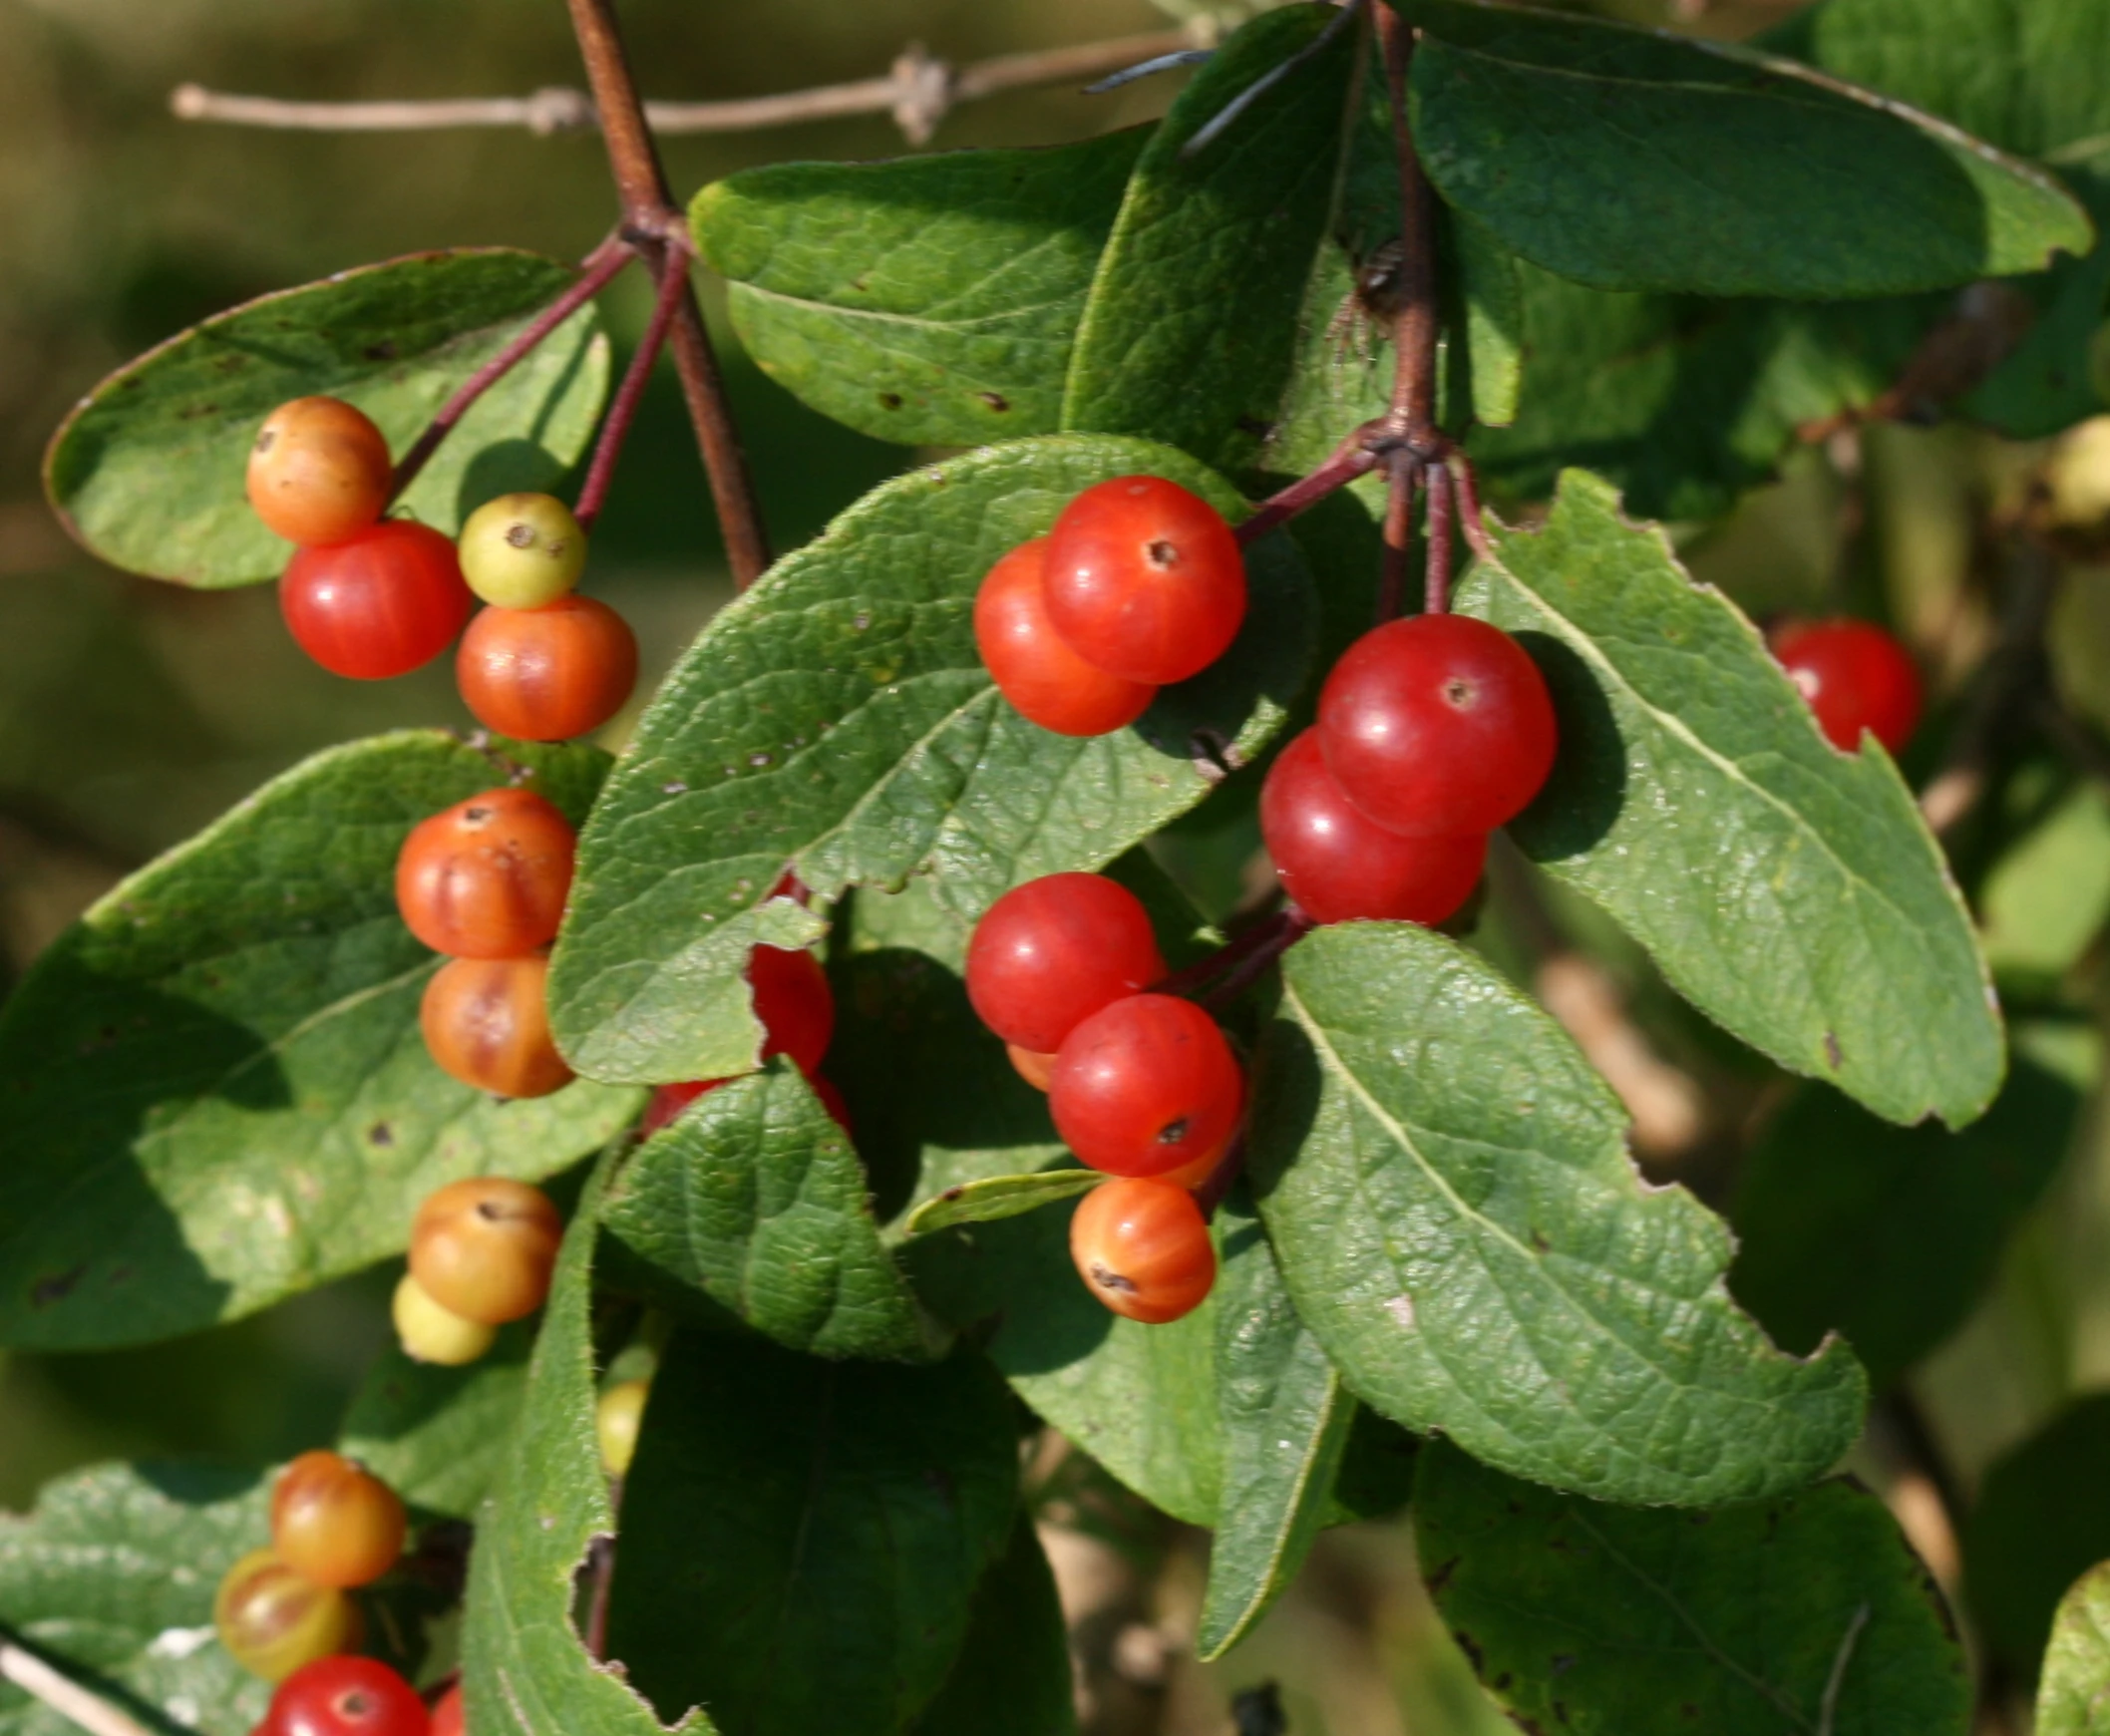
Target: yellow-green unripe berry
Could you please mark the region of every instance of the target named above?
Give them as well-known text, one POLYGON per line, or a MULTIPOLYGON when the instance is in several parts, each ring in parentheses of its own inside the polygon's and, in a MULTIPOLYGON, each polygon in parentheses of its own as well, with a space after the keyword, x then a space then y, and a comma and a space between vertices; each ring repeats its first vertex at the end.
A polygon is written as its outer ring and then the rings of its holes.
POLYGON ((596 1411, 596 1431, 603 1470, 612 1478, 620 1478, 626 1474, 633 1456, 649 1386, 645 1380, 629 1380, 611 1386, 600 1396, 596 1411))
POLYGON ((569 593, 578 581, 586 559, 586 534, 564 503, 544 494, 519 493, 500 497, 479 508, 464 524, 458 543, 462 573, 472 590, 486 602, 510 609, 537 609, 569 593))
POLYGON ((477 1360, 489 1351, 496 1337, 496 1327, 457 1316, 433 1299, 411 1274, 406 1272, 393 1295, 392 1316, 402 1348, 414 1360, 448 1366, 460 1366, 477 1360))

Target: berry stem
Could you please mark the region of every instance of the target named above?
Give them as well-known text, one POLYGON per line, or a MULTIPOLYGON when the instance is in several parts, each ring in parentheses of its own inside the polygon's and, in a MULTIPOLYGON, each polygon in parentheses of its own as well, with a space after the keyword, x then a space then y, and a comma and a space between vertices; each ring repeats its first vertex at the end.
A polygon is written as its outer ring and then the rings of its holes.
POLYGON ((1383 556, 1375 618, 1380 624, 1397 616, 1405 591, 1405 580, 1411 545, 1413 502, 1420 468, 1412 453, 1402 446, 1388 454, 1388 490, 1383 531, 1383 556))
POLYGON ((1458 499, 1460 528, 1469 547, 1477 558, 1492 563, 1496 557, 1492 541, 1488 535, 1478 488, 1477 475, 1469 459, 1462 452, 1452 455, 1451 468, 1458 499))
POLYGON ((1292 904, 1276 914, 1269 925, 1270 931, 1266 943, 1254 947, 1204 994, 1198 997, 1198 1003, 1211 1012, 1218 1012, 1231 1003, 1306 933, 1317 925, 1304 911, 1292 904))
POLYGON ((582 529, 590 529, 603 507, 623 445, 640 405, 654 365, 666 344, 679 302, 688 291, 687 254, 679 253, 662 274, 656 292, 652 314, 606 414, 573 514, 582 529))
POLYGON ((561 324, 596 295, 637 256, 633 245, 619 236, 610 236, 581 262, 580 275, 497 355, 475 372, 445 403, 394 468, 390 499, 398 499, 419 475, 447 435, 487 391, 543 342, 561 324))
POLYGON ((1448 444, 1436 423, 1436 364, 1439 317, 1435 262, 1435 198, 1419 160, 1410 127, 1406 83, 1415 43, 1412 27, 1387 6, 1375 10, 1393 122, 1402 218, 1401 294, 1393 332, 1395 371, 1389 420, 1420 458, 1447 457, 1448 444))
POLYGON ((1240 546, 1247 546, 1377 466, 1380 457, 1363 446, 1366 430, 1359 428, 1315 471, 1259 503, 1252 513, 1233 527, 1233 534, 1240 546))
POLYGON ((1270 944, 1276 936, 1283 920, 1283 912, 1277 911, 1254 921, 1208 956, 1152 985, 1151 993, 1185 994, 1206 984, 1256 950, 1270 944))
POLYGON ((681 212, 674 206, 617 25, 612 0, 566 0, 622 204, 625 232, 637 241, 656 280, 678 274, 681 284, 671 329, 671 349, 706 471, 735 584, 743 590, 768 567, 770 556, 758 500, 725 394, 723 380, 687 271, 686 232, 681 212))
POLYGON ((1451 472, 1443 463, 1427 465, 1424 475, 1427 499, 1425 594, 1424 611, 1434 616, 1449 610, 1453 570, 1453 504, 1451 472))

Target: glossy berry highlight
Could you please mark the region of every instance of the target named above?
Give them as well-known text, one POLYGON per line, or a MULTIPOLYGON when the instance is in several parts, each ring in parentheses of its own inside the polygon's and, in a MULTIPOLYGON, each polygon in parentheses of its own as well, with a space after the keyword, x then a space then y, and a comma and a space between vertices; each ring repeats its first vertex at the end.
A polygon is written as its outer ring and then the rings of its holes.
POLYGON ((401 1347, 412 1360, 440 1366, 462 1366, 476 1361, 489 1352, 496 1339, 496 1328, 482 1322, 470 1320, 440 1306, 413 1276, 406 1271, 392 1295, 391 1318, 401 1347))
POLYGON ((351 1649, 359 1643, 363 1627, 358 1608, 342 1589, 318 1584, 297 1572, 268 1547, 243 1556, 228 1568, 214 1594, 213 1621, 218 1638, 235 1662, 250 1673, 276 1683, 313 1660, 351 1649))
POLYGON ((1322 924, 1354 919, 1401 920, 1433 925, 1445 921, 1467 903, 1484 869, 1488 835, 1407 837, 1379 827, 1351 804, 1325 764, 1315 730, 1305 730, 1278 756, 1263 785, 1260 804, 1261 837, 1285 892, 1309 917, 1322 924))
POLYGON ((974 626, 979 655, 1003 697, 1027 720, 1058 735, 1083 738, 1108 734, 1132 724, 1149 706, 1158 691, 1154 685, 1126 680, 1086 661, 1056 632, 1048 615, 1042 586, 1047 538, 1036 539, 1011 550, 990 569, 975 597, 974 626))
POLYGON ((976 925, 966 955, 965 976, 968 996, 981 1020, 1007 1043, 1040 1054, 1054 1053, 1079 1022, 1125 996, 1133 995, 1165 976, 1166 970, 1147 912, 1134 893, 1105 875, 1071 872, 1044 876, 1012 888, 997 899, 976 925))
POLYGON ((356 1462, 324 1449, 301 1453, 284 1468, 274 1484, 271 1505, 271 1545, 283 1562, 311 1581, 325 1586, 354 1587, 372 1582, 392 1567, 402 1553, 408 1526, 403 1504, 391 1488, 356 1462))
POLYGON ((438 1305, 464 1318, 494 1326, 521 1318, 540 1307, 547 1293, 562 1234, 562 1223, 552 1204, 535 1188, 504 1178, 484 1177, 457 1182, 436 1192, 421 1205, 414 1220, 409 1255, 410 1274, 438 1305))
POLYGON ((1063 640, 1090 665, 1128 681, 1159 685, 1186 680, 1215 662, 1232 642, 1245 615, 1246 585, 1241 552, 1225 519, 1203 499, 1162 477, 1119 477, 1086 489, 1065 507, 1047 537, 1043 591, 1048 617, 1063 640))
POLYGON ((271 531, 301 546, 336 544, 373 525, 381 517, 391 492, 392 468, 386 440, 373 422, 354 406, 329 396, 296 398, 273 411, 258 431, 247 462, 246 491, 250 505, 271 531))
POLYGON ((474 593, 485 602, 508 609, 543 608, 572 591, 583 571, 587 550, 587 536, 568 507, 548 494, 518 493, 502 496, 478 508, 465 522, 457 544, 464 578, 474 593))
POLYGON ((1925 700, 1920 673, 1906 647, 1893 635, 1872 623, 1847 618, 1811 623, 1788 623, 1773 634, 1772 650, 1810 706, 1826 739, 1843 752, 1858 753, 1864 730, 1874 736, 1894 756, 1902 752, 1918 727, 1925 700))
POLYGON ((1114 1313, 1149 1324, 1167 1323, 1188 1314, 1208 1296, 1216 1278, 1217 1256, 1207 1223, 1192 1194, 1158 1180, 1113 1180, 1084 1195, 1070 1223, 1070 1244, 1073 1261, 1093 1294, 1114 1313))
POLYGON ((1116 1176, 1143 1178, 1189 1168, 1202 1156, 1220 1152, 1235 1130, 1242 1107, 1242 1071, 1222 1031, 1208 1014, 1184 998, 1139 993, 1117 1001, 1080 1023, 1061 1044, 1050 1083, 1050 1109, 1058 1132, 1081 1163, 1116 1176))
POLYGON ((400 1673, 376 1659, 356 1656, 331 1656, 309 1663, 285 1678, 274 1694, 263 1724, 272 1736, 429 1736, 431 1717, 421 1698, 400 1673))
POLYGON ((1375 824, 1409 836, 1486 834, 1509 821, 1535 798, 1553 767, 1557 740, 1555 715, 1544 677, 1521 645, 1503 630, 1468 616, 1439 613, 1386 622, 1361 638, 1337 662, 1320 692, 1317 730, 1326 765, 1349 800, 1375 824))
POLYGON ((463 700, 481 724, 501 734, 528 741, 560 741, 586 735, 611 719, 627 701, 635 685, 638 657, 635 635, 617 612, 595 599, 572 594, 534 609, 485 607, 470 624, 457 655, 457 681, 463 700))
POLYGON ((460 574, 453 542, 436 530, 408 521, 388 519, 345 541, 298 550, 279 581, 280 610, 294 639, 313 660, 337 675, 366 680, 393 678, 423 666, 446 650, 467 619, 474 601, 460 574))
POLYGON ((574 1075, 557 1050, 548 1025, 546 1007, 547 960, 539 955, 495 959, 456 958, 442 967, 428 983, 420 1008, 421 1029, 430 1055, 441 1069, 463 1084, 505 1098, 530 1099, 548 1095, 568 1084, 574 1075))
POLYGON ((414 934, 432 949, 454 957, 501 959, 528 953, 554 939, 572 877, 576 837, 567 819, 547 800, 526 789, 506 787, 487 791, 425 820, 412 830, 398 858, 395 886, 399 911, 414 934))

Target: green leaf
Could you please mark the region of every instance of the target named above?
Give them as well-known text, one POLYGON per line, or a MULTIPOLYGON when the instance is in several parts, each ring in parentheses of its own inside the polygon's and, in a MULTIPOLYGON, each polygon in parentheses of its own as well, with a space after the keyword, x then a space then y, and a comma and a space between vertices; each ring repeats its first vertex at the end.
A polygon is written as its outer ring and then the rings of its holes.
POLYGON ((1981 1637, 2007 1664, 2027 1677, 2045 1649, 2059 1599, 2080 1573, 2110 1557, 2110 1490, 2101 1471, 2110 1454, 2110 1394, 2080 1398, 2036 1434, 1996 1461, 1980 1483, 1978 1498, 1961 1528, 1966 1592, 1981 1637))
POLYGON ((2057 1608, 2039 1682, 2035 1711, 2035 1736, 2110 1736, 2110 1562, 2088 1569, 2068 1590, 2057 1608))
POLYGON ((747 170, 701 189, 689 217, 705 262, 729 281, 729 311, 742 342, 763 371, 820 411, 866 434, 907 444, 964 445, 1058 431, 1066 371, 1088 290, 1149 129, 1131 129, 1079 144, 1048 149, 970 151, 868 164, 792 163, 747 170))
MULTIPOLYGON (((101 1466, 46 1487, 33 1514, 0 1517, 0 1629, 152 1729, 194 1730, 201 1736, 243 1736, 261 1718, 272 1689, 237 1666, 213 1635, 212 1604, 219 1578, 238 1557, 268 1541, 268 1487, 254 1469, 145 1464, 101 1466)), ((0 1679, 0 1732, 7 1736, 79 1736, 72 1722, 0 1679)))
MULTIPOLYGON (((2002 362, 1982 382, 1958 401, 1958 413, 2013 440, 2049 438, 2104 409, 2104 399, 2091 360, 2110 299, 2110 246, 2099 245, 2083 259, 2062 257, 2049 271, 2012 282, 2034 313, 2034 321, 2002 362)), ((2061 165, 2064 177, 2094 218, 2099 231, 2110 225, 2110 141, 2103 141, 2083 162, 2061 165)))
MULTIPOLYGON (((365 267, 240 305, 175 337, 107 378, 76 408, 54 438, 46 463, 46 488, 55 509, 92 552, 125 569, 206 589, 276 578, 292 552, 249 510, 243 488, 248 450, 262 419, 287 399, 320 393, 344 398, 371 416, 400 456, 452 392, 574 279, 570 267, 532 253, 494 248, 426 253, 365 267)), ((479 401, 448 438, 401 503, 413 517, 450 532, 481 502, 508 491, 546 488, 560 478, 585 448, 604 396, 609 352, 591 307, 578 312, 479 401)))
POLYGON ((48 949, 0 1012, 0 1342, 26 1347, 80 1349, 151 1341, 231 1319, 403 1249, 417 1203, 445 1182, 488 1172, 533 1180, 571 1165, 636 1113, 636 1094, 580 1083, 536 1102, 496 1101, 450 1079, 429 1060, 417 1022, 422 989, 439 962, 401 923, 392 876, 401 843, 417 821, 522 772, 572 818, 581 817, 608 762, 591 747, 475 749, 441 732, 404 732, 332 749, 281 775, 193 839, 117 886, 48 949))
POLYGON ((1687 1732, 1804 1732, 1811 1736, 1961 1736, 1970 1728, 1971 1685, 1960 1645, 1939 1593, 1880 1500, 1851 1481, 1832 1480, 1799 1494, 1699 1515, 1608 1507, 1511 1480, 1438 1443, 1421 1453, 1414 1497, 1417 1554, 1443 1616, 1491 1692, 1520 1726, 1589 1736, 1683 1736, 1687 1732))
POLYGON ((706 1093, 631 1156, 609 1187, 602 1218, 611 1238, 673 1280, 702 1290, 718 1304, 781 1344, 818 1355, 926 1359, 939 1347, 879 1238, 858 1153, 796 1069, 780 1059, 765 1070, 706 1093))
MULTIPOLYGON (((662 1724, 624 1677, 587 1654, 573 1620, 574 1582, 595 1538, 614 1535, 614 1516, 596 1442, 594 1353, 590 1318, 592 1268, 601 1192, 610 1160, 605 1158, 586 1186, 562 1246, 529 1363, 527 1391, 495 1485, 478 1512, 463 1634, 463 1677, 471 1731, 482 1736, 662 1736, 662 1724)), ((716 1728, 700 1707, 670 1726, 688 1736, 706 1736, 716 1728)), ((670 1389, 656 1388, 648 1427, 656 1426, 670 1389)))
POLYGON ((1850 1353, 1834 1344, 1807 1362, 1776 1352, 1721 1287, 1732 1246, 1726 1226, 1680 1188, 1644 1189, 1625 1150, 1623 1110, 1559 1026, 1480 959, 1439 935, 1406 924, 1350 924, 1313 931, 1285 956, 1282 1005, 1261 1046, 1248 1146, 1253 1187, 1296 1311, 1360 1398, 1410 1428, 1444 1433, 1490 1464, 1546 1484, 1630 1503, 1702 1506, 1789 1490, 1829 1470, 1860 1431, 1866 1384, 1850 1353))
POLYGON ((913 1210, 903 1227, 909 1235, 1014 1216, 1046 1205, 1062 1203, 1090 1191, 1106 1179, 1101 1173, 1084 1169, 1059 1169, 1034 1174, 984 1178, 951 1186, 913 1210))
POLYGON ((1829 1081, 1886 1119, 1909 1124, 1933 1113, 1956 1127, 1980 1114, 1998 1086, 2005 1059, 1998 1014, 1963 908, 1941 855, 1887 756, 1872 743, 1850 756, 1827 745, 1806 705, 1752 627, 1722 595, 1691 583, 1658 530, 1625 522, 1606 483, 1569 472, 1543 531, 1495 530, 1497 556, 1459 605, 1523 637, 1552 686, 1561 733, 1561 754, 1545 792, 1509 830, 1528 857, 1601 905, 1649 951, 1673 987, 1716 1022, 1792 1071, 1829 1081))
POLYGON ((1200 1661, 1214 1661, 1244 1637, 1296 1575, 1328 1513, 1330 1493, 1357 1408, 1317 1341, 1297 1317, 1256 1215, 1241 1188, 1219 1209, 1217 1227, 1222 1264, 1215 1297, 1217 1394, 1222 1435, 1223 1487, 1196 1646, 1200 1661))
POLYGON ((2001 980, 2050 985, 2079 962, 2110 916, 2110 803, 2095 785, 2081 785, 2000 857, 1987 876, 1979 897, 1983 950, 2001 980))
POLYGON ((493 1349, 472 1365, 449 1367, 414 1361, 392 1342, 382 1350, 357 1390, 341 1428, 337 1450, 362 1462, 413 1508, 462 1520, 472 1520, 495 1480, 523 1402, 532 1331, 525 1322, 503 1328, 493 1349))
POLYGON ((1153 437, 1232 473, 1251 465, 1289 379, 1308 280, 1327 230, 1351 123, 1358 109, 1358 32, 1341 29, 1200 151, 1184 154, 1195 136, 1248 88, 1339 21, 1331 8, 1291 5, 1254 20, 1222 45, 1181 94, 1139 160, 1079 327, 1063 410, 1065 428, 1153 437))
POLYGON ((2069 1078, 2029 1058, 2029 1028, 2022 1028, 2007 1083, 1986 1116, 1957 1134, 1933 1126, 1893 1128, 1821 1086, 1804 1087, 1772 1120, 1746 1162, 1732 1218, 1740 1243, 1730 1282, 1735 1294, 1783 1348, 1803 1353, 1835 1329, 1849 1340, 1877 1388, 1887 1386, 1959 1327, 1992 1276, 2007 1233, 2039 1196, 2071 1143, 2088 1080, 2069 1078))
POLYGON ((2095 244, 2091 218, 2051 175, 1903 105, 1754 50, 1566 16, 1444 0, 1401 0, 1398 9, 1427 32, 1410 74, 1414 128, 1431 180, 1447 200, 1471 213, 1518 253, 1561 276, 1600 289, 1826 298, 1901 294, 2044 268, 2059 249, 2080 256, 2095 244))
POLYGON ((985 1571, 975 1591, 968 1630, 955 1666, 937 1696, 908 1728, 909 1736, 1075 1736, 1077 1729, 1066 1627, 1054 1580, 1029 1517, 1021 1513, 1004 1556, 985 1571))
POLYGON ((1216 1523, 1222 1468, 1215 1366, 1216 1298, 1176 1323, 1151 1326, 1114 1316, 1090 1294, 1071 1261, 1067 1236, 1074 1208, 1057 1206, 1023 1215, 936 1232, 905 1244, 901 1255, 918 1294, 939 1317, 963 1330, 987 1319, 995 1322, 985 1352, 1029 1406, 1126 1486, 1172 1516, 1200 1526, 1216 1523))
POLYGON ((1469 450, 1493 499, 1543 501, 1567 466, 1582 463, 1615 483, 1634 512, 1656 519, 1699 520, 1726 514, 1741 492, 1769 479, 1803 427, 1870 405, 1899 376, 1937 309, 1891 301, 1812 307, 1777 301, 1710 301, 1678 296, 1604 293, 1575 285, 1520 260, 1527 379, 1513 427, 1473 430, 1469 450))
POLYGON ((623 1493, 623 1525, 608 1616, 609 1647, 638 1689, 665 1713, 704 1704, 724 1727, 745 1736, 888 1736, 930 1703, 956 1664, 983 1571, 1004 1555, 1017 1511, 1018 1459, 1010 1399, 984 1360, 966 1356, 922 1369, 802 1358, 758 1340, 676 1335, 654 1384, 652 1404, 623 1493))
POLYGON ((894 884, 927 867, 951 907, 973 915, 1019 878, 1105 864, 1207 795, 1223 761, 1248 763, 1279 727, 1303 677, 1311 635, 1308 583, 1293 543, 1273 535, 1245 552, 1252 601, 1241 637, 1215 667, 1163 694, 1133 730, 1079 742, 1028 725, 995 692, 974 648, 970 606, 983 574, 1005 550, 1043 531, 1078 490, 1114 475, 1148 471, 1184 483, 1235 518, 1239 499, 1208 471, 1165 447, 1103 437, 1061 436, 986 449, 883 485, 715 617, 659 690, 580 840, 579 876, 551 975, 552 1022, 566 1054, 588 1076, 644 1082, 729 1075, 753 1067, 760 1036, 739 971, 757 941, 799 944, 814 920, 781 898, 760 905, 788 865, 824 899, 853 883, 894 884))

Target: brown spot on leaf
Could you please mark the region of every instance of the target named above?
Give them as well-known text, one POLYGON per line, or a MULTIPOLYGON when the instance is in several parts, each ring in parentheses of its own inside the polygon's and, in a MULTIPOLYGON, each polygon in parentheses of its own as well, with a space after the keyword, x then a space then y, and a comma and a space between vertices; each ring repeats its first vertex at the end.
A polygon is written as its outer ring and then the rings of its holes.
POLYGON ((388 1148, 394 1144, 394 1136, 392 1127, 387 1121, 378 1121, 367 1130, 365 1137, 368 1144, 380 1148, 388 1148))
POLYGON ((1843 1066, 1843 1053, 1838 1039, 1835 1033, 1828 1031, 1824 1035, 1824 1047, 1829 1065, 1836 1072, 1843 1066))
POLYGON ((1432 1596, 1438 1595, 1448 1584, 1460 1563, 1461 1558, 1454 1556, 1425 1574, 1425 1586, 1432 1596))
POLYGON ((881 408, 890 411, 895 411, 902 407, 903 400, 899 394, 886 392, 879 394, 879 402, 881 408))
POLYGON ((397 359, 398 353, 396 344, 391 340, 385 339, 364 347, 362 354, 366 359, 374 361, 391 361, 397 359))
POLYGON ((1454 1630, 1453 1637, 1455 1641, 1471 1662, 1476 1674, 1484 1680, 1484 1652, 1474 1637, 1464 1629, 1454 1630))
POLYGON ((991 411, 1000 413, 1007 412, 1010 407, 1007 399, 995 392, 985 391, 976 394, 977 398, 991 411))
POLYGON ((84 1261, 66 1271, 37 1281, 30 1290, 30 1301, 33 1308, 47 1307, 65 1299, 87 1273, 88 1267, 84 1261))

